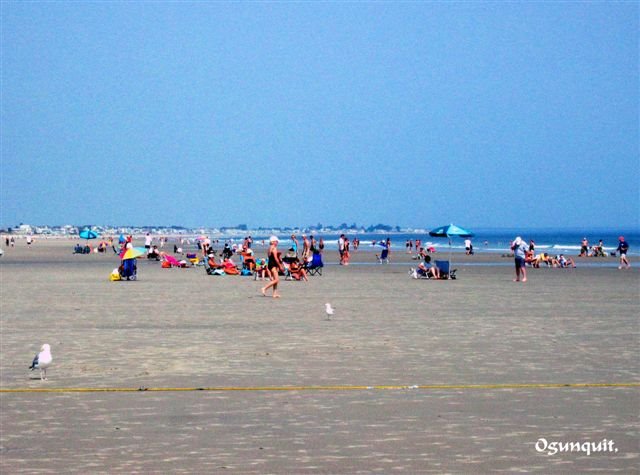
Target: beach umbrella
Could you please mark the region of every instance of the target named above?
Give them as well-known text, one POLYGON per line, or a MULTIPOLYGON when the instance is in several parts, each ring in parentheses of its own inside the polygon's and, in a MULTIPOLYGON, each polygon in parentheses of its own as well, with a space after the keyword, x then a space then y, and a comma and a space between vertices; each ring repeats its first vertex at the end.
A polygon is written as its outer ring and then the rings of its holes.
POLYGON ((428 235, 435 237, 445 237, 449 238, 453 236, 457 236, 463 238, 474 237, 474 233, 471 232, 453 224, 441 226, 430 231, 428 235))
POLYGON ((451 245, 452 243, 451 238, 455 236, 463 238, 468 238, 476 236, 472 232, 460 227, 453 224, 441 226, 430 231, 429 235, 433 237, 444 237, 448 238, 449 242, 449 261, 451 261, 451 245))
POLYGON ((146 249, 141 247, 131 247, 133 248, 126 249, 120 256, 122 260, 130 259, 134 259, 146 254, 146 249))
POLYGON ((85 229, 79 233, 79 237, 86 240, 95 239, 98 237, 98 233, 94 231, 87 228, 85 229))

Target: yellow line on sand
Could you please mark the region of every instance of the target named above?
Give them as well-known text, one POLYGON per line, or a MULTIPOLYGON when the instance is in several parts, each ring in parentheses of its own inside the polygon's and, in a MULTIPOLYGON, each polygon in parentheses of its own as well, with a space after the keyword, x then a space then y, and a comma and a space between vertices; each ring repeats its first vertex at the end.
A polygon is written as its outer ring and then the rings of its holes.
POLYGON ((358 386, 354 385, 332 386, 269 386, 247 387, 179 387, 175 388, 167 387, 109 388, 0 388, 0 393, 81 393, 104 392, 180 392, 195 391, 228 392, 310 391, 354 391, 377 390, 462 390, 485 389, 543 389, 566 388, 623 388, 640 387, 640 382, 624 382, 620 383, 515 383, 493 384, 444 384, 422 385, 388 385, 358 386))

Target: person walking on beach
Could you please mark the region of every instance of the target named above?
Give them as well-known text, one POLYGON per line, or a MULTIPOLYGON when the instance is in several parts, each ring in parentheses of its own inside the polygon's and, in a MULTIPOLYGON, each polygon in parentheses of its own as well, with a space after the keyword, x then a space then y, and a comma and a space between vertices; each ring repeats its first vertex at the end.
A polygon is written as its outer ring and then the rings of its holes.
POLYGON ((527 248, 520 236, 516 237, 511 246, 511 249, 514 253, 516 278, 514 279, 515 283, 520 281, 525 282, 527 281, 526 272, 525 256, 527 251, 527 248))
POLYGON ((338 246, 340 265, 344 264, 343 263, 343 255, 344 251, 345 235, 341 234, 338 241, 338 246))
POLYGON ((273 289, 272 298, 279 298, 280 296, 277 291, 277 289, 279 282, 279 272, 285 270, 277 248, 278 244, 278 240, 276 236, 271 236, 270 241, 270 246, 268 252, 267 271, 271 280, 266 286, 261 289, 262 295, 266 297, 266 292, 269 288, 273 289))
POLYGON ((618 269, 623 269, 623 265, 627 269, 631 268, 627 255, 628 250, 629 246, 624 237, 625 236, 619 236, 619 243, 616 252, 619 252, 620 256, 620 264, 618 269))

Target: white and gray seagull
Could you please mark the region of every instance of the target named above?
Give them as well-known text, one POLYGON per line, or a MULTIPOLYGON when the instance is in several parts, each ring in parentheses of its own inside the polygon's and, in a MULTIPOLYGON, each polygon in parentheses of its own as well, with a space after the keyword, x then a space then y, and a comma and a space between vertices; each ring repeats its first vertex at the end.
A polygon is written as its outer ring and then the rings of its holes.
POLYGON ((38 354, 36 354, 30 367, 31 370, 38 369, 40 370, 40 376, 41 380, 46 380, 46 370, 51 364, 53 360, 49 344, 43 344, 38 354))
POLYGON ((334 313, 334 309, 329 302, 325 304, 325 309, 327 316, 327 320, 330 320, 331 317, 334 313))

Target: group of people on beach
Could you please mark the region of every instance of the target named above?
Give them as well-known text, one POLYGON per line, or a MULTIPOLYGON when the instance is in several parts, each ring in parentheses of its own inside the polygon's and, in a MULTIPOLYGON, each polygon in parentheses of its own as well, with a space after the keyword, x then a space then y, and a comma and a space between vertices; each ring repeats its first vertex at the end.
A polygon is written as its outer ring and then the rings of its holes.
MULTIPOLYGON (((535 256, 535 242, 530 240, 528 247, 519 235, 511 244, 511 250, 513 251, 515 260, 515 282, 527 282, 526 268, 527 264, 538 269, 542 263, 550 267, 556 267, 565 268, 569 267, 576 268, 575 261, 570 257, 560 254, 555 256, 551 256, 547 253, 541 253, 535 256)), ((629 245, 623 236, 618 237, 618 246, 612 255, 619 254, 620 263, 617 269, 629 269, 631 266, 627 256, 629 245)), ((600 256, 605 257, 604 249, 604 245, 602 240, 589 251, 589 244, 586 236, 581 243, 581 249, 579 257, 593 257, 600 256)))
MULTIPOLYGON (((602 239, 600 239, 597 245, 590 246, 587 237, 584 237, 581 242, 579 257, 606 257, 606 254, 604 250, 604 244, 602 239)), ((618 241, 618 245, 614 252, 611 253, 612 256, 619 255, 620 263, 618 269, 627 269, 631 267, 630 263, 627 256, 629 245, 624 236, 619 236, 618 241)))
POLYGON ((204 239, 201 243, 203 258, 210 269, 219 270, 226 275, 236 275, 246 273, 246 275, 256 274, 256 279, 268 280, 267 284, 261 288, 262 295, 266 296, 269 289, 273 298, 280 298, 278 288, 280 281, 280 276, 286 273, 293 280, 308 281, 307 272, 305 264, 311 261, 313 255, 321 252, 324 248, 323 240, 316 241, 313 236, 302 235, 302 249, 300 253, 300 243, 294 233, 291 237, 292 245, 284 257, 278 248, 279 240, 275 235, 270 237, 266 259, 256 258, 252 248, 252 239, 247 236, 241 246, 230 247, 229 242, 225 244, 220 256, 220 261, 216 261, 216 251, 214 251, 208 238, 204 239), (234 254, 240 255, 242 260, 242 269, 238 268, 232 260, 234 254))
MULTIPOLYGON (((350 250, 351 244, 349 239, 344 235, 346 234, 341 234, 338 241, 339 263, 341 265, 349 265, 350 257, 350 250)), ((353 242, 354 251, 357 250, 359 244, 359 240, 354 237, 353 242)))

